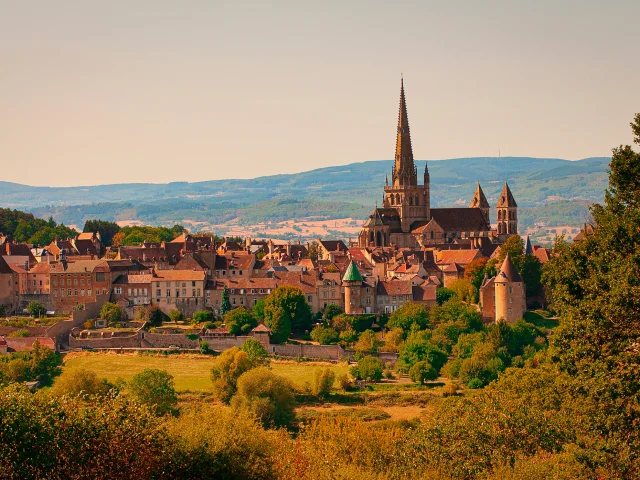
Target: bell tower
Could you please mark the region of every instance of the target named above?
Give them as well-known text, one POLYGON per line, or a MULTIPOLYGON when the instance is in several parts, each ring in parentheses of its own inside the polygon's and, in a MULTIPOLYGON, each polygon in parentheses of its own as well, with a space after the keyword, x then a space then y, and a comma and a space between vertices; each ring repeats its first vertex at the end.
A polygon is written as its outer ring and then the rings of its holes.
POLYGON ((517 222, 517 205, 515 200, 507 183, 505 183, 496 206, 497 230, 499 239, 503 241, 510 236, 518 233, 517 222))

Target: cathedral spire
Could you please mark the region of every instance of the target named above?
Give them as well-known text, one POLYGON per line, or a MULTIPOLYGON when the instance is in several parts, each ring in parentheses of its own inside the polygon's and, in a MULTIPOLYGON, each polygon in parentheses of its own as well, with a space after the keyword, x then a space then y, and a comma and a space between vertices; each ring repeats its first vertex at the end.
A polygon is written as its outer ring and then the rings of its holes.
POLYGON ((491 208, 482 189, 479 182, 478 183, 474 195, 469 205, 469 208, 491 208))
POLYGON ((403 83, 403 79, 401 76, 401 82, 400 101, 397 130, 397 138, 395 160, 393 172, 393 182, 394 186, 404 186, 417 185, 417 175, 414 163, 410 134, 404 87, 403 83))

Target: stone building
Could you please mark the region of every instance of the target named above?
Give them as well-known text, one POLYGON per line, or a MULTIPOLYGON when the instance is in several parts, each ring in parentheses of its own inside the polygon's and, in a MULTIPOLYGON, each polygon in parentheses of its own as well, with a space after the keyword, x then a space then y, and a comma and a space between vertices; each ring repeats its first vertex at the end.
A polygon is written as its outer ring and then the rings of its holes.
POLYGON ((485 278, 480 289, 480 299, 482 306, 482 314, 485 319, 498 322, 501 321, 512 323, 521 318, 526 310, 526 295, 524 282, 509 256, 507 255, 497 275, 491 279, 485 278))
POLYGON ((401 80, 400 102, 396 138, 395 162, 392 171, 391 184, 387 178, 384 188, 383 205, 375 208, 363 226, 358 238, 358 247, 386 247, 394 244, 397 248, 416 248, 451 243, 456 239, 485 238, 495 241, 501 231, 505 235, 517 233, 517 205, 506 183, 496 208, 499 231, 492 231, 489 219, 489 204, 479 184, 468 208, 431 208, 429 165, 425 165, 422 184, 418 184, 418 173, 414 161, 403 80, 401 80))

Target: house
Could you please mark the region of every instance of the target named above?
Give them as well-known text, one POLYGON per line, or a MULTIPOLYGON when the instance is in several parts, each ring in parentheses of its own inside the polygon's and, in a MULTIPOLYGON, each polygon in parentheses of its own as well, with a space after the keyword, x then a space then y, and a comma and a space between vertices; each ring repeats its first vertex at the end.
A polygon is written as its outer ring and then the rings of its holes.
POLYGON ((380 313, 391 313, 404 304, 413 300, 413 285, 411 280, 406 280, 391 279, 391 280, 378 282, 376 290, 377 298, 377 311, 380 313))
POLYGON ((195 311, 203 310, 205 307, 205 294, 206 272, 199 270, 167 270, 155 269, 151 281, 152 299, 152 303, 158 306, 163 312, 168 314, 175 309, 179 310, 184 317, 191 317, 195 311))

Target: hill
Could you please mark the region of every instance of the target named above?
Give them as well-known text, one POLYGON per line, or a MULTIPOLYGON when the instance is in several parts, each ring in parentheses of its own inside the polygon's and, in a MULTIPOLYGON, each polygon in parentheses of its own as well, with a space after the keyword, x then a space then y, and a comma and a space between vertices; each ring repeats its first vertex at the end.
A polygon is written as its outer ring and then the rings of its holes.
MULTIPOLYGON (((184 224, 190 228, 226 233, 224 225, 254 225, 271 222, 313 220, 364 219, 381 199, 385 176, 390 173, 393 161, 381 160, 317 169, 300 173, 259 177, 252 179, 238 179, 160 184, 139 183, 72 187, 34 187, 0 181, 0 206, 27 210, 42 218, 53 217, 56 221, 81 227, 86 220, 97 218, 114 221, 162 225, 184 224)), ((522 210, 521 227, 526 228, 539 221, 555 225, 579 226, 588 217, 588 204, 602 200, 606 183, 609 158, 601 157, 575 161, 519 157, 479 157, 429 161, 432 206, 468 205, 477 181, 481 182, 490 204, 494 205, 504 181, 508 181, 522 210)), ((418 172, 423 172, 425 161, 416 161, 418 172)))

